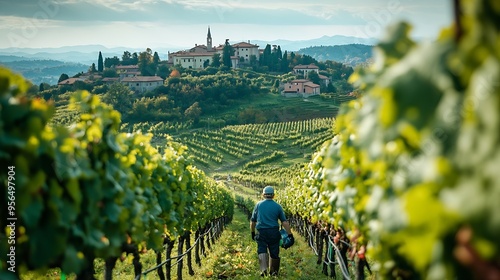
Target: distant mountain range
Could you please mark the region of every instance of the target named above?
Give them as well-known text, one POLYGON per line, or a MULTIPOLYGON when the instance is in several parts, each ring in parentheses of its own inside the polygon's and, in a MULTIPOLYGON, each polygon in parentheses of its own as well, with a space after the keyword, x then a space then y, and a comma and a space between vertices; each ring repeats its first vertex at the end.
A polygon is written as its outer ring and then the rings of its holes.
POLYGON ((273 45, 278 45, 281 47, 282 51, 286 50, 289 52, 293 51, 297 51, 304 48, 316 46, 328 46, 345 45, 352 44, 375 45, 377 42, 377 40, 372 38, 361 38, 349 36, 336 35, 334 36, 324 36, 319 38, 307 40, 299 40, 295 41, 291 40, 282 40, 268 41, 254 40, 250 43, 256 44, 263 48, 268 44, 273 45))
MULTIPOLYGON (((78 46, 68 46, 56 48, 12 48, 0 49, 0 62, 13 61, 12 59, 20 60, 57 60, 67 62, 83 63, 90 66, 93 62, 97 64, 99 50, 101 51, 104 58, 116 56, 121 57, 125 51, 134 52, 141 52, 146 50, 144 49, 139 49, 123 47, 110 48, 100 45, 80 45, 78 46)), ((167 59, 166 54, 171 49, 153 49, 153 51, 157 51, 160 55, 160 59, 167 59)))
POLYGON ((324 61, 329 60, 343 63, 349 65, 354 66, 368 62, 373 56, 373 45, 353 44, 349 44, 347 45, 323 46, 317 46, 304 48, 299 50, 298 53, 308 55, 314 58, 319 61, 324 61))
POLYGON ((89 68, 89 66, 84 64, 72 62, 67 62, 55 60, 27 60, 23 57, 9 56, 4 56, 0 55, 0 66, 4 66, 16 72, 21 74, 35 85, 39 85, 40 83, 57 84, 59 77, 64 73, 71 77, 81 72, 86 72, 89 68))

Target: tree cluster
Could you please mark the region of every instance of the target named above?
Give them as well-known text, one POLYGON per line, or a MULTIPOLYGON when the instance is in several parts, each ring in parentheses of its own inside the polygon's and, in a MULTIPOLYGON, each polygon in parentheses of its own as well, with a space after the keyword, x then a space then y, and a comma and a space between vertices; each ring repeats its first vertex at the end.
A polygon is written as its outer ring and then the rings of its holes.
POLYGON ((259 88, 253 84, 250 79, 234 76, 229 73, 219 73, 214 75, 206 75, 197 77, 193 76, 186 76, 180 77, 173 75, 166 80, 166 86, 161 87, 156 90, 156 94, 167 94, 180 110, 184 111, 197 102, 204 113, 211 113, 224 108, 227 108, 237 100, 246 98, 253 93, 259 92, 259 88))
POLYGON ((203 75, 198 77, 189 75, 181 75, 178 69, 174 69, 163 85, 139 98, 126 85, 118 84, 97 86, 91 91, 97 94, 101 93, 103 102, 111 105, 122 114, 122 119, 126 122, 169 121, 192 121, 195 125, 203 115, 217 113, 240 103, 252 94, 260 92, 260 87, 247 78, 235 76, 228 73, 220 72, 214 75, 203 75))
POLYGON ((290 68, 289 67, 289 63, 288 54, 286 50, 283 54, 280 46, 273 45, 272 50, 270 44, 267 44, 262 55, 259 58, 259 63, 261 67, 262 67, 264 71, 277 72, 288 72, 290 68))
MULTIPOLYGON (((108 57, 105 59, 101 69, 100 62, 102 59, 101 53, 99 53, 99 58, 98 67, 97 71, 101 72, 114 67, 121 65, 125 66, 128 65, 139 65, 139 70, 143 76, 152 76, 157 75, 165 79, 168 76, 169 70, 166 65, 160 65, 161 60, 157 52, 153 52, 149 47, 145 51, 138 53, 137 52, 131 53, 125 50, 120 60, 117 56, 112 57, 108 57)), ((106 75, 109 77, 115 76, 110 72, 106 75)))

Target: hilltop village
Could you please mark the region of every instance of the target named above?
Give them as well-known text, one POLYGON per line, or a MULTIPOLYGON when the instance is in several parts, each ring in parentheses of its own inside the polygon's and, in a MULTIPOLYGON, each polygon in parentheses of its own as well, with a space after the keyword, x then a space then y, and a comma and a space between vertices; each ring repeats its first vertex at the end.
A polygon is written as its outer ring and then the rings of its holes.
POLYGON ((210 26, 208 29, 205 44, 195 44, 192 48, 168 53, 167 61, 160 61, 158 54, 149 49, 139 54, 135 53, 124 52, 122 59, 115 57, 103 59, 100 52, 97 68, 94 63, 87 73, 81 73, 72 77, 61 76, 58 83, 59 86, 71 86, 77 83, 89 83, 100 82, 104 84, 122 83, 137 93, 145 93, 151 91, 165 83, 166 78, 179 69, 202 70, 211 67, 223 67, 235 69, 242 68, 260 69, 264 72, 275 73, 293 73, 295 78, 279 82, 279 92, 284 96, 290 97, 297 96, 305 97, 321 94, 321 88, 331 92, 331 77, 322 74, 315 60, 309 57, 301 60, 311 63, 303 64, 299 63, 293 65, 294 53, 288 55, 287 50, 283 53, 280 47, 275 45, 261 48, 257 44, 253 44, 249 41, 230 44, 228 39, 222 44, 214 46, 210 26))
MULTIPOLYGON (((221 44, 215 47, 212 43, 212 39, 210 27, 209 27, 207 32, 206 45, 201 45, 195 44, 195 46, 188 50, 184 50, 168 54, 168 63, 171 65, 180 65, 185 68, 201 69, 207 67, 213 63, 214 59, 222 57, 224 52, 224 48, 228 43, 227 39, 225 44, 221 44)), ((230 45, 232 49, 232 54, 230 58, 232 68, 237 68, 243 65, 248 65, 259 60, 260 55, 265 51, 263 49, 259 50, 259 45, 251 44, 249 40, 248 42, 241 42, 230 45)))

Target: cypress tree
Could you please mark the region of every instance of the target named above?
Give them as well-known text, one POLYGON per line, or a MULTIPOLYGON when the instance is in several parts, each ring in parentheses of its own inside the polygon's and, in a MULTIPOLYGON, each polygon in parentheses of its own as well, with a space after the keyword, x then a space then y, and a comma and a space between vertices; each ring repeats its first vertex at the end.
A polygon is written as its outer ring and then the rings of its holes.
POLYGON ((229 41, 230 40, 226 39, 225 45, 223 49, 223 54, 222 61, 223 65, 228 67, 232 67, 231 57, 234 53, 234 51, 232 47, 229 43, 229 41))
POLYGON ((104 66, 103 59, 101 51, 99 51, 98 64, 97 70, 98 72, 102 72, 104 70, 104 66))
POLYGON ((289 66, 288 66, 289 64, 287 51, 285 49, 285 51, 282 58, 281 63, 281 71, 287 73, 285 72, 289 72, 289 66))

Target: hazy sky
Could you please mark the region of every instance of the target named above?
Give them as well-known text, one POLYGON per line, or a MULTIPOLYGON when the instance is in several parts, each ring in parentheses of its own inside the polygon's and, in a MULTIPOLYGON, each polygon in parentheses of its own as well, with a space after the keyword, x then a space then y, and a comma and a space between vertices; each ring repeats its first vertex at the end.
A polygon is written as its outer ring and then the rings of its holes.
POLYGON ((342 35, 379 38, 388 23, 403 19, 408 21, 414 25, 413 36, 421 38, 434 38, 442 27, 448 26, 451 22, 451 0, 200 0, 0 0, 0 48, 17 47, 53 47, 98 44, 110 47, 122 46, 135 48, 156 47, 192 47, 195 43, 204 44, 206 40, 207 26, 211 27, 214 46, 220 44, 227 38, 232 41, 263 40, 271 41, 279 39, 300 40, 318 38, 322 36, 342 35))

